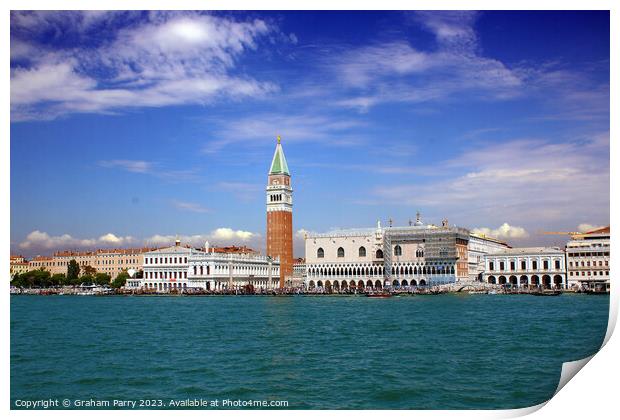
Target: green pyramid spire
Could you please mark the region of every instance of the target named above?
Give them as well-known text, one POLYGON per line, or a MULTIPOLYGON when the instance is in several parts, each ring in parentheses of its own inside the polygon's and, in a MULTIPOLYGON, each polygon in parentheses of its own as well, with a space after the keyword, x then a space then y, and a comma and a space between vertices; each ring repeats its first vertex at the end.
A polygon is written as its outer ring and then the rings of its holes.
POLYGON ((277 139, 278 140, 277 144, 270 168, 269 175, 281 174, 290 175, 288 167, 281 144, 280 140, 280 136, 278 136, 277 139))

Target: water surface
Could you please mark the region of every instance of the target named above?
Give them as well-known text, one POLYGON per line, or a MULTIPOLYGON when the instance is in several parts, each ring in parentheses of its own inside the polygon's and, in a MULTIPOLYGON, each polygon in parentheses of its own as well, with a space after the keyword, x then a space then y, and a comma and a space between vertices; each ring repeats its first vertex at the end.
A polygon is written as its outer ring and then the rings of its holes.
POLYGON ((176 398, 286 400, 292 409, 463 409, 516 408, 537 404, 551 398, 558 384, 562 362, 584 358, 598 351, 606 332, 610 297, 566 294, 558 297, 465 295, 413 296, 376 300, 360 296, 276 296, 162 297, 11 296, 11 399, 111 399, 176 398))

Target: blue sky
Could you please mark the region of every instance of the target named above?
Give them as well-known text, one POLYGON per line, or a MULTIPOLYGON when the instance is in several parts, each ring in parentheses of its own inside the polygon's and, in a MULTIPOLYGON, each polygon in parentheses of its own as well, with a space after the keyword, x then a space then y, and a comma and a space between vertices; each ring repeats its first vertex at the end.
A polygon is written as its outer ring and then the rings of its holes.
POLYGON ((293 176, 296 255, 303 255, 302 232, 375 225, 377 219, 403 225, 420 210, 425 222, 438 223, 446 216, 452 224, 477 229, 519 245, 566 243, 563 236, 539 236, 538 230, 574 230, 609 224, 609 12, 357 12, 11 12, 11 251, 30 256, 65 249, 168 244, 177 234, 190 243, 245 244, 264 250, 265 212, 264 183, 278 133, 293 176))

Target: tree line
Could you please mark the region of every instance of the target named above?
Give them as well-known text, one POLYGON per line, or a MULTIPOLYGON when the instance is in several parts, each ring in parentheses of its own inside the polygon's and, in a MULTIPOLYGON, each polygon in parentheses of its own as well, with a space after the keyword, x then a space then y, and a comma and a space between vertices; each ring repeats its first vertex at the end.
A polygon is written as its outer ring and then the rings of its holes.
MULTIPOLYGON (((123 287, 130 276, 126 271, 122 271, 112 282, 111 275, 104 273, 97 273, 95 269, 89 266, 85 266, 82 270, 76 260, 71 260, 68 266, 66 275, 61 273, 53 274, 43 268, 19 274, 16 272, 11 281, 12 286, 26 288, 43 288, 63 286, 88 285, 106 285, 115 288, 123 287)), ((139 271, 138 277, 142 277, 139 271)))

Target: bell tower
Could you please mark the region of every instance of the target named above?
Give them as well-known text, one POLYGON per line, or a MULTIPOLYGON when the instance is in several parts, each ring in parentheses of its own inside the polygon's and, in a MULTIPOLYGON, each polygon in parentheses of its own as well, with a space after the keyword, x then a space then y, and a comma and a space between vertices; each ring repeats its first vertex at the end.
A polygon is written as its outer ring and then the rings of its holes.
POLYGON ((280 136, 277 136, 277 143, 268 176, 268 183, 266 189, 267 223, 267 243, 266 249, 267 255, 280 260, 280 288, 284 287, 286 277, 293 276, 293 259, 292 196, 291 178, 282 147, 280 136))

